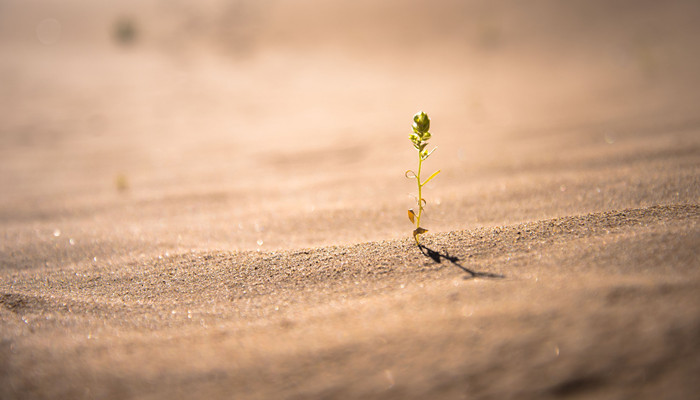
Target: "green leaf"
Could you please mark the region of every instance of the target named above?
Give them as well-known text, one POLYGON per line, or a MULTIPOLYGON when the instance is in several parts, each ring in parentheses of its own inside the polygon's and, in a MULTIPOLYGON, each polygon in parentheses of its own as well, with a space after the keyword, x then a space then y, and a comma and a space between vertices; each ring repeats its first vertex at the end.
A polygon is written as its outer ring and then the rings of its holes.
POLYGON ((424 181, 421 185, 422 186, 426 184, 441 172, 441 170, 439 170, 435 172, 424 181))

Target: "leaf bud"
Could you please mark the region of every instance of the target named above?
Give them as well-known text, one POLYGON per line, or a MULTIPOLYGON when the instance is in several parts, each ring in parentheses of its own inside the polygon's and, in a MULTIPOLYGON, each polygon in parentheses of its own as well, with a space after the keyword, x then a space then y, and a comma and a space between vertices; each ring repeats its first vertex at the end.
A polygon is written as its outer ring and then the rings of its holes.
POLYGON ((413 124, 413 131, 422 136, 427 133, 430 127, 430 120, 427 114, 421 111, 415 114, 413 118, 414 123, 413 124))

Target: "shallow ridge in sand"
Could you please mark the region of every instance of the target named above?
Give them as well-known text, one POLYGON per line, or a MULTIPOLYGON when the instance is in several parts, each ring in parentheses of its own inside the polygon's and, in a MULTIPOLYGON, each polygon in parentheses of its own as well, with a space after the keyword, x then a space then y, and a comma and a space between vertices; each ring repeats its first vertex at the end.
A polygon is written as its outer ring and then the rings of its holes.
POLYGON ((700 205, 654 206, 427 235, 423 243, 439 255, 439 262, 419 251, 410 239, 274 252, 195 252, 121 265, 73 266, 7 273, 0 282, 0 315, 6 340, 1 350, 16 370, 34 372, 4 376, 5 386, 43 398, 79 397, 86 386, 108 391, 113 398, 136 397, 155 391, 163 398, 184 393, 209 393, 224 399, 233 386, 242 397, 280 398, 294 392, 302 397, 321 397, 330 390, 344 398, 384 398, 387 383, 397 382, 396 398, 410 398, 409 393, 461 392, 465 378, 480 384, 478 391, 503 398, 508 390, 497 381, 504 372, 515 378, 515 387, 528 387, 537 399, 542 394, 580 393, 590 390, 578 388, 581 365, 598 372, 587 385, 615 387, 617 380, 665 366, 671 360, 685 368, 671 377, 690 383, 697 365, 687 354, 697 354, 698 248, 700 241, 700 205), (346 379, 345 368, 354 369, 365 385, 346 379), (503 275, 494 279, 464 272, 459 266, 477 272, 503 275), (37 361, 52 368, 35 370, 37 361))
MULTIPOLYGON (((193 303, 203 299, 241 298, 270 294, 283 288, 301 290, 319 286, 330 287, 336 282, 363 282, 380 280, 393 274, 408 277, 418 274, 434 273, 454 266, 480 274, 498 274, 506 278, 523 263, 517 261, 559 242, 606 236, 612 238, 615 234, 631 228, 700 218, 700 205, 665 205, 564 217, 540 221, 426 235, 423 244, 440 255, 438 259, 428 257, 409 239, 285 251, 261 252, 193 252, 128 264, 118 269, 111 267, 72 268, 17 272, 1 284, 3 294, 0 300, 6 308, 31 307, 33 303, 44 304, 49 299, 29 300, 25 292, 50 291, 53 299, 62 298, 60 307, 67 308, 65 301, 73 294, 79 293, 114 304, 133 304, 137 299, 142 305, 165 298, 193 303)), ((475 276, 466 272, 465 277, 475 276)), ((85 309, 88 305, 76 306, 85 309)))

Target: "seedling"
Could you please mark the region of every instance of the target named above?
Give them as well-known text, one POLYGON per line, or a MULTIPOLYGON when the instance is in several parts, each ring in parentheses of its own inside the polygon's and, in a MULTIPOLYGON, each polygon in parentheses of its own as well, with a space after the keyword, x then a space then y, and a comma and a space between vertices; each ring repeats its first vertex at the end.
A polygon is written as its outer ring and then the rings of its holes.
POLYGON ((438 170, 428 177, 425 181, 421 182, 422 163, 435 151, 436 147, 429 151, 425 150, 432 135, 429 131, 430 125, 430 119, 426 113, 421 111, 413 116, 414 122, 412 126, 413 132, 409 138, 418 152, 418 168, 417 173, 412 170, 407 170, 404 175, 410 179, 416 179, 418 189, 417 204, 418 210, 417 214, 413 209, 408 209, 408 218, 416 227, 413 232, 413 236, 418 246, 420 246, 419 236, 428 231, 420 226, 421 219, 424 207, 427 203, 422 196, 422 188, 430 181, 442 171, 438 170))

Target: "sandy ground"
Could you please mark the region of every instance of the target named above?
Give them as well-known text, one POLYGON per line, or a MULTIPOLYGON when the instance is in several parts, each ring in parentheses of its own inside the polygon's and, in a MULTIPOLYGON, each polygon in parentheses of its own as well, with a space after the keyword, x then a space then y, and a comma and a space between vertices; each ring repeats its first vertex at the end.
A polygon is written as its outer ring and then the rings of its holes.
POLYGON ((28 398, 173 399, 184 398, 510 398, 695 399, 700 388, 700 51, 700 8, 696 2, 537 2, 317 1, 119 1, 0 1, 0 399, 28 398), (443 171, 426 189, 425 249, 414 245, 406 210, 414 206, 415 183, 404 178, 404 170, 417 168, 409 138, 411 116, 421 108, 430 114, 435 151, 424 167, 443 171))

